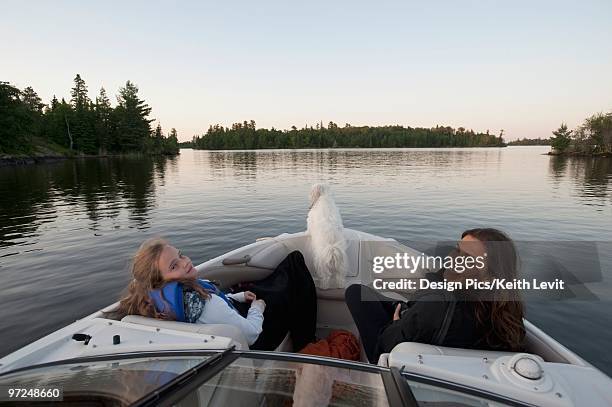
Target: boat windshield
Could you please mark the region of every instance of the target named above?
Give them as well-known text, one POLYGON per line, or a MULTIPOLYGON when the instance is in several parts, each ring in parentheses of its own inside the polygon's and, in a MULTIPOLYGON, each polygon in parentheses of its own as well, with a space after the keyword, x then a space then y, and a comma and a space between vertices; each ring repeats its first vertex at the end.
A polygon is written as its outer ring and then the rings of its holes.
POLYGON ((240 357, 213 377, 185 396, 178 405, 183 406, 199 406, 203 405, 218 406, 319 406, 387 406, 391 405, 385 384, 379 371, 374 370, 370 371, 289 360, 276 360, 240 357))
POLYGON ((77 363, 57 364, 14 372, 0 376, 0 387, 7 386, 22 388, 62 388, 63 403, 73 405, 123 406, 135 403, 153 405, 166 401, 178 406, 227 406, 231 405, 256 406, 314 405, 346 405, 385 406, 389 404, 379 369, 355 369, 322 365, 311 359, 305 363, 297 361, 274 360, 264 357, 252 357, 230 353, 228 362, 219 354, 196 356, 160 356, 113 360, 97 360, 77 363), (205 366, 202 370, 205 374, 208 361, 214 358, 221 360, 211 366, 212 374, 198 376, 198 366, 205 366), (178 389, 191 380, 197 385, 180 391, 163 393, 163 389, 173 385, 178 389))
POLYGON ((264 353, 238 353, 229 351, 208 355, 158 355, 147 357, 132 357, 128 359, 106 360, 98 359, 33 368, 0 375, 0 389, 8 386, 22 388, 62 388, 63 403, 54 400, 53 405, 85 405, 108 406, 144 405, 171 405, 180 407, 211 406, 347 406, 403 406, 407 405, 456 406, 470 406, 505 405, 502 400, 492 400, 443 387, 411 380, 389 369, 365 364, 336 362, 323 358, 275 355, 264 353))
POLYGON ((22 389, 39 388, 49 389, 56 388, 63 390, 63 402, 69 405, 81 405, 118 406, 129 405, 167 384, 177 377, 205 361, 212 356, 202 356, 176 357, 154 357, 131 359, 97 361, 69 364, 63 364, 37 368, 0 376, 0 387, 5 386, 22 389))

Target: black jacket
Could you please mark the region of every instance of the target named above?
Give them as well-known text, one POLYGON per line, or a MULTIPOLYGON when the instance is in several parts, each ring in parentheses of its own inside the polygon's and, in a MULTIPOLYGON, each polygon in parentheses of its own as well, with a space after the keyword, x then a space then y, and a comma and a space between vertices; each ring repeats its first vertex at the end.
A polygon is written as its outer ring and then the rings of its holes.
MULTIPOLYGON (((479 324, 475 314, 474 302, 463 300, 453 293, 445 290, 418 290, 407 304, 408 308, 403 312, 399 320, 391 322, 381 330, 376 346, 377 350, 376 359, 380 354, 390 352, 396 345, 402 342, 416 342, 451 347, 496 350, 508 350, 496 336, 491 333, 493 328, 490 323, 479 324), (489 342, 485 339, 489 332, 489 342)), ((442 271, 435 273, 428 273, 427 278, 433 281, 443 281, 442 271)))

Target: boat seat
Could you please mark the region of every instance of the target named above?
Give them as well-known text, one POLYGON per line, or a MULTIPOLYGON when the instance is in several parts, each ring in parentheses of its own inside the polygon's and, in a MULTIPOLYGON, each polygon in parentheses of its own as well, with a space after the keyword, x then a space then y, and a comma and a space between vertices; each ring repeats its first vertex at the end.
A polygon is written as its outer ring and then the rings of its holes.
MULTIPOLYGON (((209 335, 215 335, 221 337, 231 338, 235 342, 237 349, 248 350, 249 347, 245 337, 238 327, 227 324, 207 324, 189 323, 163 320, 136 315, 128 315, 122 319, 122 321, 131 323, 167 329, 209 335)), ((281 352, 292 352, 292 342, 289 334, 287 334, 283 341, 275 350, 281 352)))
POLYGON ((318 299, 330 300, 341 301, 345 301, 345 288, 328 289, 324 289, 316 288, 317 295, 318 299))
POLYGON ((413 359, 415 355, 428 355, 451 356, 456 356, 478 358, 486 358, 489 360, 494 360, 503 356, 510 356, 515 354, 515 352, 495 351, 474 349, 454 348, 414 342, 404 342, 395 346, 390 353, 382 354, 379 359, 378 364, 384 366, 394 365, 395 366, 402 365, 401 361, 409 358, 413 359))
POLYGON ((227 324, 200 324, 171 321, 145 317, 138 315, 128 315, 121 320, 125 322, 173 330, 209 335, 213 335, 230 338, 238 345, 235 347, 242 349, 248 349, 248 345, 245 337, 238 327, 227 324))

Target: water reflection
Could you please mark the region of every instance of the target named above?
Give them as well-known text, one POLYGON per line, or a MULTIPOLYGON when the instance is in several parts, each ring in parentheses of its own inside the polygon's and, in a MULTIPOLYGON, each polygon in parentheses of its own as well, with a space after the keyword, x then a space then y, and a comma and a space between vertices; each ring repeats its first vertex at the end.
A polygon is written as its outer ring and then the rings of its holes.
POLYGON ((48 174, 43 167, 35 166, 20 167, 0 168, 0 247, 4 247, 19 244, 28 244, 24 237, 35 237, 42 220, 51 221, 56 217, 54 206, 50 203, 52 192, 49 187, 48 174))
POLYGON ((0 170, 0 247, 29 243, 39 234, 38 230, 44 223, 53 222, 61 211, 78 217, 83 212, 89 221, 89 230, 98 230, 102 219, 112 220, 118 217, 122 209, 127 209, 131 227, 147 228, 149 224, 149 212, 155 205, 155 191, 156 179, 162 186, 167 166, 176 166, 176 160, 163 157, 156 157, 151 159, 133 158, 85 159, 67 160, 51 164, 27 166, 7 167, 0 170))
MULTIPOLYGON (((304 177, 305 182, 321 180, 337 185, 339 192, 350 186, 363 188, 355 205, 370 206, 376 202, 367 201, 370 197, 367 185, 384 185, 395 190, 388 202, 397 202, 399 210, 405 204, 399 199, 413 192, 408 186, 429 191, 427 198, 438 197, 440 188, 473 197, 492 192, 492 188, 479 190, 477 182, 486 183, 485 173, 508 172, 501 167, 507 161, 516 172, 520 163, 512 163, 508 157, 502 158, 502 149, 474 150, 465 149, 447 150, 281 150, 198 152, 192 165, 203 167, 211 181, 231 180, 252 191, 258 183, 290 183, 290 179, 304 177), (480 177, 481 181, 470 183, 466 180, 471 176, 480 177)), ((31 244, 38 235, 40 227, 57 219, 59 212, 79 216, 86 216, 88 229, 98 232, 105 227, 116 228, 127 227, 147 230, 151 225, 150 211, 156 207, 156 188, 165 188, 167 171, 179 174, 178 158, 155 157, 146 159, 90 159, 68 160, 52 164, 0 168, 0 247, 31 244), (121 224, 119 219, 125 210, 128 222, 121 224)), ((553 189, 561 191, 567 189, 577 202, 600 211, 609 208, 611 200, 612 160, 604 158, 553 157, 540 157, 548 162, 548 178, 553 189)), ((508 182, 500 181, 501 186, 508 192, 513 186, 508 182)), ((259 185, 259 194, 267 193, 259 185)))
POLYGON ((612 199, 612 195, 610 189, 610 184, 612 180, 612 160, 604 157, 574 157, 552 156, 550 159, 549 168, 550 176, 557 187, 560 181, 567 179, 571 180, 574 186, 576 195, 580 198, 581 203, 586 205, 602 207, 608 205, 612 199))
POLYGON ((485 163, 493 161, 501 162, 499 149, 480 150, 477 154, 467 149, 438 150, 434 149, 411 149, 352 150, 269 150, 247 151, 216 151, 206 152, 207 160, 201 155, 197 156, 196 161, 205 165, 209 165, 212 171, 218 176, 241 177, 247 178, 254 177, 259 173, 282 170, 292 174, 307 171, 317 170, 328 174, 343 173, 355 168, 365 169, 378 168, 385 168, 385 175, 391 175, 403 172, 406 167, 413 169, 450 168, 469 170, 475 165, 476 170, 485 163))

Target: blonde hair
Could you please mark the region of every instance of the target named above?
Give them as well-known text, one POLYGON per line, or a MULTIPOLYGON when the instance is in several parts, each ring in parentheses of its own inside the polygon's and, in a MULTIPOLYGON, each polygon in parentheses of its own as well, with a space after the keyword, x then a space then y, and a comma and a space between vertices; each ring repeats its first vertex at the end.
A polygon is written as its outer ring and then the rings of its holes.
MULTIPOLYGON (((175 316, 168 313, 158 312, 150 295, 151 290, 161 289, 168 281, 164 280, 162 273, 159 267, 159 259, 164 248, 170 244, 162 237, 154 237, 143 242, 133 257, 131 262, 130 271, 132 279, 127 288, 126 292, 122 297, 117 308, 109 313, 115 318, 120 319, 127 315, 138 315, 160 319, 174 320, 175 316)), ((174 280, 195 291, 205 300, 209 295, 195 280, 183 279, 174 280)))

